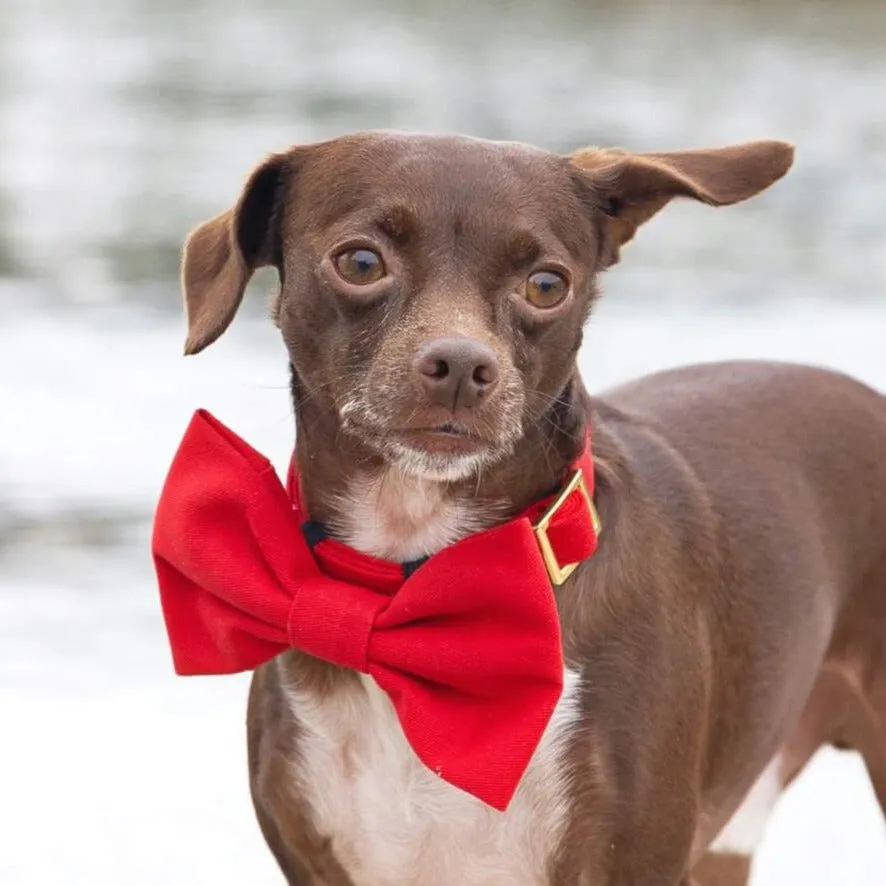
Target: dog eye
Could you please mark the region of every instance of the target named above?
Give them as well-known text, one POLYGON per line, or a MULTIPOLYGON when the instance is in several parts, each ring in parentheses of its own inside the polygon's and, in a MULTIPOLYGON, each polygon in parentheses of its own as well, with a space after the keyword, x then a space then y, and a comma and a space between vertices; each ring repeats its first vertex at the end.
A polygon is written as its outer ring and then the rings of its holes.
POLYGON ((386 270, 381 256, 373 250, 365 248, 353 248, 344 251, 336 256, 333 262, 338 273, 346 282, 356 285, 367 285, 375 282, 385 276, 386 270))
POLYGON ((527 280, 525 286, 525 299, 535 307, 544 309, 554 307, 564 300, 569 290, 569 283, 563 275, 555 271, 545 270, 533 273, 527 280))

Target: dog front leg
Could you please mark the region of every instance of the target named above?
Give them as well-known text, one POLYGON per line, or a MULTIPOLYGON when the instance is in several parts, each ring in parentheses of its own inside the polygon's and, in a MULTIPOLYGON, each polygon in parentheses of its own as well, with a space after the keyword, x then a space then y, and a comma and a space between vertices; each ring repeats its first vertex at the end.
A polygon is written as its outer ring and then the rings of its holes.
MULTIPOLYGON (((615 827, 607 836, 599 829, 594 840, 584 839, 584 847, 577 867, 561 866, 551 881, 551 886, 710 886, 706 883, 696 883, 690 874, 690 863, 696 820, 694 800, 682 804, 669 804, 642 816, 643 820, 615 827)), ((599 825, 610 817, 602 814, 595 817, 599 825)))

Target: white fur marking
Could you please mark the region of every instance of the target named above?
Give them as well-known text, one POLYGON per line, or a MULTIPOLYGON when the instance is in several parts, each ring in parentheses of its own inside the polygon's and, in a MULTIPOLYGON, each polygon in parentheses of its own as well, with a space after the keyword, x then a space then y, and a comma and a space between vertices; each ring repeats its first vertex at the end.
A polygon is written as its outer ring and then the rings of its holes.
POLYGON ((456 500, 439 484, 393 468, 377 476, 362 475, 350 483, 344 495, 335 503, 337 514, 330 521, 331 532, 351 546, 373 556, 403 562, 429 555, 494 522, 501 509, 493 503, 480 504, 475 500, 456 500))
POLYGON ((579 673, 566 670, 563 696, 509 809, 501 813, 439 779, 419 762, 406 742, 388 698, 368 676, 341 689, 321 703, 292 686, 287 691, 292 710, 304 729, 297 770, 300 792, 311 803, 315 824, 322 835, 331 837, 333 850, 357 886, 543 886, 548 882, 546 866, 561 837, 568 813, 563 758, 570 730, 578 715, 579 673))
POLYGON ((762 841, 769 818, 783 790, 782 780, 780 774, 780 756, 776 755, 762 772, 740 806, 709 848, 710 853, 731 853, 752 856, 762 841))
POLYGON ((477 474, 491 459, 489 452, 483 452, 463 454, 437 455, 399 443, 393 442, 389 447, 393 462, 402 473, 423 481, 454 482, 466 479, 477 474))

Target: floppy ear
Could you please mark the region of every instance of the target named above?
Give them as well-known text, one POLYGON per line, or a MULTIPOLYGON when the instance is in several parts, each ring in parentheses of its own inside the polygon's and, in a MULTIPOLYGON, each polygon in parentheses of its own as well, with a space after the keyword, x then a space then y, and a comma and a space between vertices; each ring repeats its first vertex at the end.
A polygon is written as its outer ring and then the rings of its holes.
POLYGON ((255 270, 266 265, 279 265, 281 258, 279 223, 280 203, 288 169, 288 156, 276 154, 270 157, 252 172, 235 207, 194 228, 184 243, 181 275, 188 332, 184 351, 186 355, 196 354, 215 341, 229 326, 240 304, 247 284, 255 270))
POLYGON ((590 182, 606 217, 606 248, 603 259, 607 266, 618 262, 620 247, 632 239, 638 227, 658 212, 674 197, 688 197, 713 206, 729 205, 748 199, 770 186, 787 173, 793 163, 794 149, 792 145, 778 141, 758 141, 723 148, 664 153, 631 154, 617 149, 584 148, 569 158, 590 182))

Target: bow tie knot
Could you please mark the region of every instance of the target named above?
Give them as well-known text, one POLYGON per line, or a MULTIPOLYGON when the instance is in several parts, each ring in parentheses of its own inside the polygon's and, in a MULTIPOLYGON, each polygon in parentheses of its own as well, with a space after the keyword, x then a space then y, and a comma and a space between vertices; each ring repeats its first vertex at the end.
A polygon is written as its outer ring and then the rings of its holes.
POLYGON ((369 654, 372 631, 378 616, 391 600, 385 596, 368 589, 321 576, 295 590, 287 621, 288 644, 313 656, 343 667, 364 673, 370 673, 369 654))

